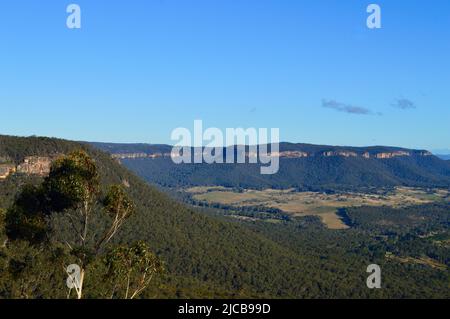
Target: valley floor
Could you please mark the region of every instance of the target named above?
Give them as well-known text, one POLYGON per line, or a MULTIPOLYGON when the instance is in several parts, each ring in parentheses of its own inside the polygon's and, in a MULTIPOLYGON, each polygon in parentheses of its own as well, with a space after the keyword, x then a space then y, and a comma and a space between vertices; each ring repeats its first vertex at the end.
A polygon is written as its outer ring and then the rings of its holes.
POLYGON ((339 209, 352 207, 371 206, 377 207, 386 206, 397 208, 445 201, 450 203, 450 194, 449 190, 441 189, 427 189, 403 187, 397 187, 391 190, 385 190, 381 189, 373 193, 359 193, 355 192, 339 193, 330 194, 318 192, 297 192, 294 190, 275 190, 271 189, 263 190, 237 190, 230 188, 217 186, 213 187, 193 187, 186 190, 196 201, 230 206, 235 208, 250 207, 262 207, 275 209, 293 216, 318 216, 325 225, 330 229, 347 229, 349 227, 337 213, 339 209))

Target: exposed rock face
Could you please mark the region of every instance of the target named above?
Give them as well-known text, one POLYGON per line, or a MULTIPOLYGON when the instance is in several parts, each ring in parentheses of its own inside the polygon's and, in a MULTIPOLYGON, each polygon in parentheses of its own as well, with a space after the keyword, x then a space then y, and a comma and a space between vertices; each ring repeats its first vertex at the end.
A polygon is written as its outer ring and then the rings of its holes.
POLYGON ((119 153, 117 154, 112 154, 112 158, 117 159, 128 159, 147 158, 155 158, 170 157, 171 154, 169 153, 154 153, 150 154, 144 153, 119 153))
POLYGON ((421 152, 417 152, 416 155, 421 156, 433 156, 433 154, 431 152, 427 151, 419 151, 421 152))
MULTIPOLYGON (((270 153, 271 156, 278 156, 281 158, 305 158, 318 156, 327 157, 339 157, 352 158, 361 157, 365 159, 375 158, 376 159, 389 159, 397 157, 418 156, 432 156, 433 154, 427 151, 414 151, 410 152, 401 150, 392 152, 371 153, 368 151, 359 153, 354 151, 344 150, 339 150, 337 151, 328 151, 316 153, 309 153, 302 151, 283 151, 276 153, 270 153)), ((170 153, 118 153, 110 155, 116 160, 125 159, 149 158, 151 159, 171 157, 170 153)), ((258 158, 260 155, 256 152, 246 152, 245 155, 248 158, 258 158)), ((192 152, 199 155, 202 151, 196 150, 192 152)), ((180 155, 174 153, 175 157, 180 155)))
POLYGON ((112 154, 112 157, 116 159, 127 159, 127 158, 131 159, 138 158, 142 158, 147 157, 147 154, 143 153, 131 153, 127 154, 112 154))
POLYGON ((309 154, 305 152, 297 151, 283 151, 285 152, 280 152, 280 157, 291 158, 304 158, 309 157, 309 154))
MULTIPOLYGON (((305 152, 295 151, 285 151, 283 152, 269 152, 268 155, 273 156, 271 157, 277 156, 281 158, 302 158, 307 157, 310 155, 309 154, 305 152)), ((261 155, 258 154, 258 152, 247 152, 246 155, 246 157, 250 157, 257 158, 261 155)))
POLYGON ((34 175, 45 176, 49 174, 52 161, 54 161, 49 157, 45 157, 31 156, 25 158, 24 163, 23 163, 18 166, 16 171, 23 174, 34 175))
POLYGON ((0 180, 6 179, 9 175, 13 174, 16 170, 16 169, 15 165, 11 164, 0 164, 0 180))
POLYGON ((398 151, 396 152, 392 152, 380 153, 376 154, 376 158, 381 159, 388 159, 396 157, 408 156, 412 156, 411 155, 409 152, 403 151, 398 151))
POLYGON ((323 155, 325 157, 332 157, 337 156, 348 157, 358 157, 358 154, 354 152, 348 151, 327 151, 329 152, 324 152, 323 155))

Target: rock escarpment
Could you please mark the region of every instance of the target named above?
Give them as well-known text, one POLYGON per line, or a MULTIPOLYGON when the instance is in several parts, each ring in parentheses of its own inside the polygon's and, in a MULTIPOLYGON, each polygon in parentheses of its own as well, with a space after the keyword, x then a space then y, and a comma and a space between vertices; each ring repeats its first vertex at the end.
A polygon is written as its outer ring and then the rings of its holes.
POLYGON ((24 161, 18 165, 8 162, 10 160, 4 159, 2 164, 0 161, 0 180, 4 180, 9 176, 16 173, 21 174, 43 176, 49 175, 51 165, 53 161, 58 157, 55 156, 51 157, 33 156, 29 156, 25 157, 24 161))
POLYGON ((12 164, 0 164, 0 180, 6 179, 9 175, 13 174, 16 170, 16 166, 12 164))
MULTIPOLYGON (((390 159, 398 157, 408 157, 417 156, 421 157, 432 156, 433 154, 427 151, 404 151, 382 152, 359 152, 343 150, 341 151, 325 151, 317 153, 301 151, 282 151, 275 153, 271 153, 272 156, 278 156, 281 158, 298 158, 321 157, 329 158, 330 157, 358 158, 371 159, 369 158, 378 159, 390 159)), ((113 153, 111 157, 118 160, 125 159, 132 159, 147 158, 151 159, 164 158, 170 158, 172 153, 113 153)), ((252 152, 246 152, 245 157, 258 157, 258 153, 252 152)))

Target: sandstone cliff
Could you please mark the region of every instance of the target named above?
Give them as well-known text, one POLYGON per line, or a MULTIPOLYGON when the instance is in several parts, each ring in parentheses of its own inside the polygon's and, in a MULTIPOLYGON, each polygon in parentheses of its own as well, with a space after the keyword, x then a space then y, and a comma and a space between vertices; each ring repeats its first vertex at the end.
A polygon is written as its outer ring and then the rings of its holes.
POLYGON ((16 170, 16 166, 12 164, 0 164, 0 180, 6 179, 9 175, 13 174, 16 170))
MULTIPOLYGON (((299 151, 283 151, 276 153, 271 153, 272 157, 277 155, 281 158, 297 158, 320 157, 336 157, 355 158, 360 157, 366 159, 374 158, 377 159, 390 159, 398 157, 423 156, 432 156, 433 154, 427 151, 415 151, 411 152, 405 151, 381 152, 359 152, 342 150, 344 151, 326 151, 318 153, 299 151)), ((115 159, 119 160, 124 159, 130 159, 147 158, 151 159, 162 158, 171 158, 171 153, 117 153, 110 156, 115 159)), ((258 153, 252 152, 246 152, 245 157, 258 157, 258 153)), ((198 154, 198 151, 194 152, 198 154)))
POLYGON ((57 156, 51 157, 30 156, 25 158, 23 162, 16 166, 15 164, 9 163, 0 163, 0 180, 5 179, 12 174, 16 173, 30 175, 45 176, 49 174, 51 165, 57 156))
POLYGON ((49 157, 48 157, 29 156, 31 157, 26 157, 23 163, 17 166, 17 172, 19 173, 31 175, 36 175, 43 176, 48 175, 53 159, 49 157))

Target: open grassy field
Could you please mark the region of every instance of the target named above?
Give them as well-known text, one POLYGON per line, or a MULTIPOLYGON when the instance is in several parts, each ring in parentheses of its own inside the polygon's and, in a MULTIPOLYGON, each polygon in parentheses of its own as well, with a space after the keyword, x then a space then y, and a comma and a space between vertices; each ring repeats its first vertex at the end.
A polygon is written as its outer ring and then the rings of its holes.
POLYGON ((401 263, 416 264, 428 266, 439 270, 445 271, 447 270, 447 266, 446 265, 435 260, 425 256, 423 257, 418 258, 414 258, 409 256, 405 257, 402 257, 396 256, 390 253, 387 253, 386 256, 387 259, 399 262, 401 263))
POLYGON ((186 190, 191 193, 194 199, 210 203, 216 203, 238 207, 253 206, 262 206, 270 208, 277 208, 284 212, 297 216, 305 216, 310 215, 319 216, 324 224, 331 229, 344 229, 348 228, 336 214, 337 209, 341 208, 367 206, 379 206, 402 207, 429 203, 437 201, 450 201, 450 191, 439 189, 428 190, 415 188, 399 187, 390 192, 382 191, 374 194, 356 193, 347 193, 329 194, 314 192, 297 192, 293 190, 246 190, 238 192, 224 187, 195 187, 186 190))

